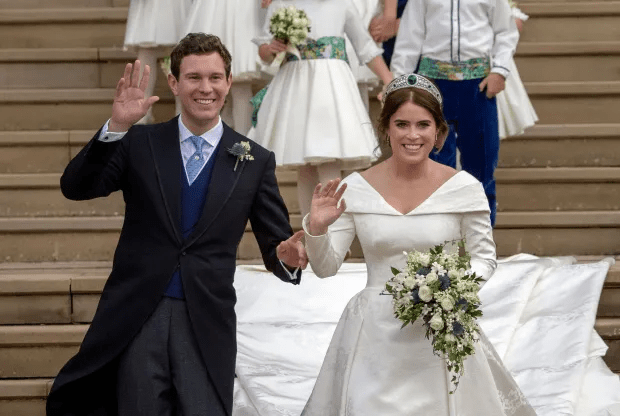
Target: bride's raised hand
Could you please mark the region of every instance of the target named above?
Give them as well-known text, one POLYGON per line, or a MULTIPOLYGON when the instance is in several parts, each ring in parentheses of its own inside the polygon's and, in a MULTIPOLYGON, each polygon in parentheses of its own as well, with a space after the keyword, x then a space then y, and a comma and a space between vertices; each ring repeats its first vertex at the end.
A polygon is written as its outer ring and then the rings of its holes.
POLYGON ((327 182, 323 187, 320 183, 314 190, 310 211, 308 225, 308 232, 312 235, 322 235, 326 233, 328 226, 334 223, 342 214, 346 209, 346 204, 342 196, 348 186, 344 184, 338 189, 341 179, 336 179, 327 182))

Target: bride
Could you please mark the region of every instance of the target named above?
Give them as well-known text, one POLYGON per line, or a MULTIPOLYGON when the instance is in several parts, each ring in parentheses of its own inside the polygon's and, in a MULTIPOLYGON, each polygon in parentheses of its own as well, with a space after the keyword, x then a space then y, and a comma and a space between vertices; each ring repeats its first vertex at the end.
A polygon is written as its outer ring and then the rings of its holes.
POLYGON ((488 280, 496 266, 495 251, 487 201, 481 184, 467 172, 459 172, 430 160, 429 153, 440 148, 449 130, 441 110, 443 98, 433 83, 420 75, 408 74, 395 79, 387 87, 378 127, 392 150, 392 157, 361 173, 353 173, 342 182, 335 180, 315 189, 310 214, 303 219, 308 256, 314 272, 320 277, 336 275, 355 236, 359 238, 368 268, 367 286, 350 300, 337 326, 314 388, 302 415, 380 415, 385 416, 418 415, 536 415, 485 335, 481 333, 475 354, 466 360, 464 373, 454 394, 447 394, 452 388, 444 361, 433 353, 431 342, 425 338, 425 330, 419 322, 401 329, 401 323, 394 317, 390 296, 380 296, 391 267, 401 268, 406 260, 403 251, 428 249, 444 241, 465 239, 474 272, 488 280))

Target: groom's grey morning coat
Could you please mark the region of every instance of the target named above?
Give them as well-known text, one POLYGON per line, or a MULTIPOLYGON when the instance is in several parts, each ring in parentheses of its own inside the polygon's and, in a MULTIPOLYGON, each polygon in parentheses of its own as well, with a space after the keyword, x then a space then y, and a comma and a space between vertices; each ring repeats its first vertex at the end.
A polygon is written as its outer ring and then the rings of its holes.
MULTIPOLYGON (((292 235, 288 214, 276 184, 274 154, 250 141, 252 160, 241 161, 235 171, 236 157, 225 151, 237 142, 249 140, 225 125, 217 153, 205 206, 192 234, 184 241, 180 228, 180 186, 183 169, 179 143, 178 121, 176 117, 165 123, 149 126, 133 126, 121 141, 106 143, 98 141, 99 132, 70 163, 61 178, 61 190, 68 199, 83 200, 105 196, 117 190, 122 190, 126 205, 125 218, 110 274, 91 326, 77 355, 66 364, 56 379, 48 399, 47 416, 116 416, 116 362, 119 355, 137 333, 158 304, 175 269, 180 266, 187 306, 193 329, 208 371, 227 412, 231 415, 236 344, 235 291, 233 285, 237 249, 249 218, 267 268, 284 281, 291 282, 276 256, 276 246, 292 235)), ((300 276, 291 283, 299 284, 300 276)))

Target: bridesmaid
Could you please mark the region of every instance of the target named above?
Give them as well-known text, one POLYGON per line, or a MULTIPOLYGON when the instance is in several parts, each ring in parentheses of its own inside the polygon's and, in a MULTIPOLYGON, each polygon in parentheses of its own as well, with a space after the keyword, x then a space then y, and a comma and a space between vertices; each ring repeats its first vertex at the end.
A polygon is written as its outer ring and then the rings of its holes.
MULTIPOLYGON (((168 55, 170 48, 177 44, 184 35, 183 30, 185 21, 191 0, 131 0, 128 13, 124 43, 124 49, 131 49, 136 51, 143 68, 148 64, 151 69, 149 82, 145 91, 145 98, 153 95, 158 72, 157 67, 158 56, 168 55)), ((137 124, 149 124, 154 122, 151 106, 148 112, 137 124)), ((176 114, 180 113, 180 104, 177 100, 176 107, 176 114)))
POLYGON ((232 124, 235 130, 243 134, 247 133, 251 126, 252 107, 250 103, 252 96, 251 81, 260 77, 260 73, 257 60, 258 48, 251 42, 259 27, 262 14, 261 7, 268 7, 270 0, 194 0, 189 12, 185 29, 185 33, 202 32, 217 35, 233 56, 232 69, 233 82, 229 96, 232 101, 232 110, 228 108, 229 113, 223 117, 232 119, 232 124))

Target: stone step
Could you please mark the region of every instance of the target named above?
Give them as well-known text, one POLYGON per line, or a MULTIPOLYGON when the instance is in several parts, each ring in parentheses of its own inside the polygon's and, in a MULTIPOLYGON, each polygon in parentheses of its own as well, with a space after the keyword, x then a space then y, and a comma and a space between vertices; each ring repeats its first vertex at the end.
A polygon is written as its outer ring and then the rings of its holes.
MULTIPOLYGON (((0 131, 49 130, 87 130, 97 129, 110 115, 112 98, 115 90, 109 88, 87 89, 8 89, 0 90, 0 131)), ((542 124, 612 123, 617 121, 617 109, 620 104, 620 81, 592 81, 590 82, 531 82, 525 84, 542 124)), ((173 96, 169 91, 157 91, 161 99, 153 108, 157 120, 166 120, 174 115, 173 96)), ((371 112, 371 116, 377 116, 379 103, 373 98, 371 112)))
MULTIPOLYGON (((14 326, 0 326, 0 356, 4 365, 0 369, 0 379, 10 379, 47 378, 55 377, 60 368, 76 353, 89 325, 18 325, 14 326)), ((620 354, 618 347, 620 340, 620 318, 598 318, 595 327, 599 333, 610 347, 605 357, 607 363, 613 371, 619 372, 620 354)))
MULTIPOLYGON (((48 89, 103 88, 115 88, 119 79, 123 74, 126 63, 131 62, 137 58, 136 52, 131 50, 125 51, 121 48, 115 47, 75 47, 73 48, 22 48, 0 49, 0 89, 33 89, 37 88, 48 89)), ((168 91, 167 79, 159 65, 155 70, 156 80, 156 90, 168 91)), ((234 79, 234 83, 256 82, 256 91, 263 87, 266 81, 257 76, 252 77, 248 76, 234 79)), ((169 56, 171 48, 162 49, 160 54, 161 58, 169 56)))
POLYGON ((0 48, 35 48, 74 47, 98 47, 123 46, 125 27, 128 9, 124 7, 82 7, 77 8, 19 9, 8 9, 0 10, 0 48))
POLYGON ((620 210, 620 168, 525 168, 503 169, 496 170, 498 211, 591 211, 620 210))
POLYGON ((591 82, 530 82, 524 84, 539 118, 540 124, 567 124, 590 123, 608 123, 617 121, 617 110, 620 103, 620 81, 595 81, 591 82))
MULTIPOLYGON (((528 167, 620 167, 620 124, 583 124, 549 125, 537 124, 522 135, 508 138, 501 142, 499 167, 505 168, 528 167)), ((13 173, 60 173, 64 170, 71 157, 81 149, 94 134, 96 130, 60 130, 56 131, 0 131, 0 174, 13 173)))
MULTIPOLYGON (((23 217, 92 216, 96 217, 105 216, 118 216, 124 214, 125 206, 121 193, 117 192, 105 198, 101 198, 85 201, 72 201, 65 198, 60 191, 60 173, 43 173, 41 174, 0 174, 0 217, 23 217)), ((278 172, 280 192, 284 199, 290 212, 299 212, 296 187, 296 174, 289 172, 278 172)))
POLYGON ((11 9, 55 9, 60 8, 64 9, 69 8, 75 8, 94 7, 98 8, 105 7, 128 7, 130 0, 3 0, 0 4, 0 10, 11 9))
POLYGON ((14 379, 0 380, 0 415, 13 416, 45 416, 45 408, 46 400, 52 385, 53 379, 36 379, 14 379))
MULTIPOLYGON (((499 212, 494 233, 499 256, 504 256, 525 252, 537 255, 595 255, 619 253, 620 223, 620 211, 571 211, 561 212, 539 211, 521 212, 499 212)), ((123 220, 122 216, 108 217, 52 217, 48 218, 22 217, 0 218, 0 262, 23 262, 93 260, 111 260, 123 220)), ((255 259, 261 257, 249 227, 238 248, 238 259, 255 259)), ((294 229, 299 230, 301 221, 300 214, 291 215, 291 223, 294 229)))
POLYGON ((536 41, 552 42, 591 41, 620 41, 620 1, 603 1, 597 2, 585 1, 583 2, 565 2, 529 3, 521 5, 521 10, 530 16, 523 29, 520 39, 525 42, 536 41))
MULTIPOLYGON (((12 9, 0 9, 0 48, 16 48, 74 47, 95 46, 122 46, 123 42, 127 12, 127 7, 71 7, 71 3, 64 8, 48 8, 44 3, 38 8, 12 9)), ((620 1, 582 1, 563 3, 523 3, 523 11, 531 16, 522 34, 522 41, 573 41, 620 40, 620 1), (567 26, 574 29, 567 32, 567 26)), ((31 6, 35 0, 26 0, 31 6)), ((73 0, 62 0, 69 3, 73 0)))
POLYGON ((568 124, 550 125, 538 124, 527 130, 523 135, 506 138, 501 142, 499 167, 509 168, 522 167, 571 167, 620 166, 620 124, 602 124, 568 124))
POLYGON ((620 42, 608 41, 597 41, 595 42, 519 42, 515 58, 521 79, 525 82, 582 81, 614 81, 619 79, 620 71, 620 42))
MULTIPOLYGON (((37 88, 114 88, 123 72, 125 64, 137 58, 135 52, 124 51, 120 48, 74 47, 76 48, 25 48, 0 49, 0 88, 12 89, 37 88)), ((578 42, 556 43, 524 42, 519 44, 516 59, 522 80, 539 82, 554 81, 617 81, 620 68, 620 42, 602 41, 600 42, 578 42)), ((157 88, 166 90, 167 86, 166 79, 157 67, 157 88)), ((257 87, 262 88, 264 81, 258 80, 257 87)), ((162 57, 168 54, 162 51, 162 57)))
MULTIPOLYGON (((43 3, 44 8, 16 9, 0 9, 0 48, 35 48, 58 47, 109 46, 123 46, 127 7, 69 7, 60 9, 48 8, 43 3)), ((543 41, 552 42, 614 40, 620 40, 620 1, 581 1, 564 3, 549 2, 545 3, 523 3, 523 11, 531 16, 522 34, 522 41, 543 41), (567 31, 567 26, 574 30, 567 31)), ((27 0, 31 4, 35 0, 27 0)))
POLYGON ((55 377, 59 370, 72 356, 76 354, 89 325, 18 325, 8 326, 0 326, 0 361, 4 364, 0 368, 0 379, 15 378, 55 377))
MULTIPOLYGON (((0 325, 78 324, 89 324, 92 320, 102 291, 110 271, 110 267, 97 269, 42 269, 40 263, 35 263, 39 268, 22 270, 0 269, 0 325)), ((610 269, 602 292, 597 315, 601 317, 609 317, 620 318, 620 264, 615 263, 610 269)), ((252 263, 261 263, 256 258, 252 263)), ((598 261, 601 257, 591 260, 598 261)))
MULTIPOLYGON (((114 89, 47 89, 11 90, 0 90, 0 131, 47 130, 96 130, 111 116, 111 107, 114 89)), ((167 92, 153 108, 154 115, 157 120, 167 120, 174 116, 174 100, 171 93, 167 92)))
MULTIPOLYGON (((496 173, 499 207, 500 211, 593 211, 620 210, 620 167, 597 167, 593 168, 499 168, 496 173)), ((60 173, 42 173, 40 174, 0 174, 0 217, 17 217, 114 216, 123 215, 124 203, 121 193, 114 193, 110 197, 78 202, 67 200, 60 191, 60 173)), ((297 200, 296 176, 293 172, 279 171, 278 176, 281 193, 290 213, 299 213, 299 208, 297 200)))

